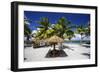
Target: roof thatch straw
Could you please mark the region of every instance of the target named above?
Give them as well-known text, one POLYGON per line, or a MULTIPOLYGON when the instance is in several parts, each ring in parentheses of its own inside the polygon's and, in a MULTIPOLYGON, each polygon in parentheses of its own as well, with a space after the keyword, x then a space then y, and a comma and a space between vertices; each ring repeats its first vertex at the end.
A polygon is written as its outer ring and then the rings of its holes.
POLYGON ((60 43, 64 41, 63 39, 55 35, 51 37, 52 38, 47 39, 47 42, 52 43, 60 43))
POLYGON ((33 38, 33 42, 38 42, 38 43, 42 42, 46 42, 46 40, 44 39, 35 38, 34 40, 33 38))

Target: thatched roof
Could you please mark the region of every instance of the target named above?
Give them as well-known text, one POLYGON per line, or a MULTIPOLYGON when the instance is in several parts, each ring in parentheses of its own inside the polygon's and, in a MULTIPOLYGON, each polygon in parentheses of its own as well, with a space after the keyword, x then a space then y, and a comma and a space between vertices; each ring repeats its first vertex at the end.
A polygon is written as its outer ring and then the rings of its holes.
POLYGON ((63 39, 55 35, 51 37, 52 38, 47 39, 47 42, 52 43, 60 43, 64 41, 63 39))
POLYGON ((42 42, 47 42, 45 41, 47 40, 43 39, 36 38, 32 40, 35 42, 39 42, 37 43, 42 42))

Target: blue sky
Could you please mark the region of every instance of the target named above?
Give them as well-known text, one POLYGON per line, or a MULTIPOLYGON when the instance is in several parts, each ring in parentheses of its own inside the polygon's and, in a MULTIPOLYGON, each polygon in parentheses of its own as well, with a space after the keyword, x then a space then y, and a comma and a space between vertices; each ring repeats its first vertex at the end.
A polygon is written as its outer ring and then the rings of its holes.
POLYGON ((72 26, 73 25, 85 25, 85 27, 90 20, 90 14, 83 14, 79 13, 81 14, 77 13, 65 13, 51 12, 40 12, 28 11, 24 11, 24 15, 25 17, 26 15, 27 19, 31 20, 30 25, 29 26, 31 30, 36 30, 37 29, 36 26, 40 25, 36 22, 39 21, 41 17, 48 17, 51 24, 55 24, 58 20, 59 18, 64 17, 68 19, 68 20, 71 21, 72 26))

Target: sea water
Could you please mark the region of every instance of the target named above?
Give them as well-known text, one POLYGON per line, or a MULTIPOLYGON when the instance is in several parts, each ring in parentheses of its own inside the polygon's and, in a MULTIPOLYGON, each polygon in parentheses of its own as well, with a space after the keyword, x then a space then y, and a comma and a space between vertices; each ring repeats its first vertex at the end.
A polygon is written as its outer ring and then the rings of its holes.
POLYGON ((80 43, 86 44, 90 44, 90 40, 82 40, 84 41, 76 40, 70 40, 72 41, 65 40, 64 43, 71 44, 82 44, 80 43))

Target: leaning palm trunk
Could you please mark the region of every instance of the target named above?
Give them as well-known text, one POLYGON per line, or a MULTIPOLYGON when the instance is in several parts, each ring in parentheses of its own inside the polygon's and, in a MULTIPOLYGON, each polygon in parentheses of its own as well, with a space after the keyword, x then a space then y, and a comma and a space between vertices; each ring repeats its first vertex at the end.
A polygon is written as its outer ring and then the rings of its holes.
MULTIPOLYGON (((58 49, 63 49, 63 46, 62 41, 59 45, 60 48, 58 49)), ((60 38, 61 37, 64 41, 64 37, 62 35, 64 34, 61 34, 60 38)))
POLYGON ((82 34, 81 37, 80 44, 82 44, 82 34))
POLYGON ((84 41, 83 42, 84 37, 82 35, 81 38, 80 43, 81 45, 84 41))
POLYGON ((27 41, 29 41, 30 37, 31 36, 27 35, 27 41))
POLYGON ((80 43, 81 45, 83 41, 83 34, 81 34, 81 38, 80 43))

